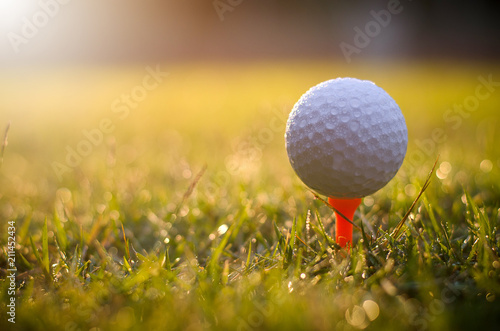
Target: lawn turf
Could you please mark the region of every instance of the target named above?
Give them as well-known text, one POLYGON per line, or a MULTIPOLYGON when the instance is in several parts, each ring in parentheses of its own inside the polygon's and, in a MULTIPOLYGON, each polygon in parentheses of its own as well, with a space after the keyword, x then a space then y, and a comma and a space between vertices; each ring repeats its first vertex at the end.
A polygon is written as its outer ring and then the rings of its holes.
POLYGON ((253 63, 161 63, 161 68, 170 74, 122 119, 111 104, 124 93, 129 93, 148 74, 146 68, 66 68, 34 69, 28 73, 8 72, 0 80, 0 88, 7 93, 2 101, 1 134, 11 120, 0 176, 0 216, 2 220, 0 266, 0 329, 13 329, 6 314, 8 299, 7 222, 16 222, 16 328, 27 330, 201 330, 404 330, 495 330, 500 326, 500 183, 500 125, 499 120, 500 88, 495 86, 471 108, 470 104, 483 80, 500 81, 500 66, 484 64, 450 63, 362 63, 354 67, 326 61, 286 61, 253 63), (386 187, 364 201, 353 219, 365 232, 355 230, 352 252, 340 251, 330 238, 334 221, 331 210, 318 201, 291 171, 284 147, 284 121, 294 102, 311 86, 339 75, 373 80, 397 101, 406 117, 409 133, 408 155, 400 172, 386 187), (75 166, 58 175, 56 163, 65 165, 69 149, 74 149, 104 119, 110 119, 115 127, 75 166), (429 185, 397 237, 392 232, 418 194, 438 155, 439 159, 429 185))

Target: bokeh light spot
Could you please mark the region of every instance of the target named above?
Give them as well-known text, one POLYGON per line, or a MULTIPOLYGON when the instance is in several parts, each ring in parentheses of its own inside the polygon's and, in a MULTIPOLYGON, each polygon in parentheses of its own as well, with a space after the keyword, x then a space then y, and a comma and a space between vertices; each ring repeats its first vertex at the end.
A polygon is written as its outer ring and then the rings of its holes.
POLYGON ((379 315, 380 311, 378 304, 375 301, 371 300, 368 300, 364 301, 362 306, 367 316, 370 320, 371 321, 375 320, 379 315))
POLYGON ((488 159, 484 159, 480 164, 480 168, 484 173, 488 173, 492 171, 493 167, 493 162, 488 159))

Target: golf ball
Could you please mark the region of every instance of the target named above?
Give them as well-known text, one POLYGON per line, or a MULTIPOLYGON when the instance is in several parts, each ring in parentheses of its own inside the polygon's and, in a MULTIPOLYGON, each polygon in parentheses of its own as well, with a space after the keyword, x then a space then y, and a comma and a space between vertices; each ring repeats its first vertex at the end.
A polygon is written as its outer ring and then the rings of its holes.
POLYGON ((302 96, 293 108, 287 121, 285 139, 287 153, 292 167, 300 179, 313 190, 329 197, 350 199, 364 197, 377 191, 387 184, 397 173, 405 157, 408 139, 407 129, 404 117, 398 105, 384 90, 370 81, 351 78, 338 78, 323 82, 313 87, 302 96))

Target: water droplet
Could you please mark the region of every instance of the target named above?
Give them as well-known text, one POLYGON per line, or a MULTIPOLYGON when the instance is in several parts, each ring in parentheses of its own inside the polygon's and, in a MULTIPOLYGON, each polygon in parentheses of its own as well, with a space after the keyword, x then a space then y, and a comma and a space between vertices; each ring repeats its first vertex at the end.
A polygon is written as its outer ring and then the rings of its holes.
POLYGON ((358 121, 356 120, 354 120, 349 123, 349 127, 351 131, 356 131, 359 129, 359 125, 360 126, 358 121))
POLYGON ((346 98, 342 97, 340 98, 336 101, 336 105, 340 108, 345 108, 347 104, 346 98))
POLYGON ((226 224, 222 224, 221 227, 220 225, 217 231, 219 235, 221 235, 225 233, 226 233, 227 229, 228 231, 228 226, 226 224))
POLYGON ((351 107, 356 108, 358 108, 359 107, 361 103, 359 99, 355 97, 351 99, 350 102, 351 107))

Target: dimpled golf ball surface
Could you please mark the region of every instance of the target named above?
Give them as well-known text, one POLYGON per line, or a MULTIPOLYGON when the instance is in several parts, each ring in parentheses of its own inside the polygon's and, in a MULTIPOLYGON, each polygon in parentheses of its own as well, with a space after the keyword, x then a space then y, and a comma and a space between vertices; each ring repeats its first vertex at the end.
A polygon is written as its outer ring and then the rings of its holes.
POLYGON ((359 198, 372 194, 384 186, 395 176, 405 157, 408 138, 405 120, 399 107, 393 99, 381 88, 369 81, 350 78, 339 78, 323 82, 313 87, 303 95, 295 105, 289 116, 285 135, 286 149, 292 167, 300 179, 309 187, 320 194, 337 198, 359 198))

